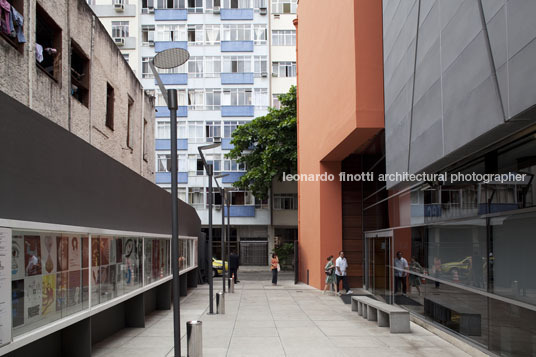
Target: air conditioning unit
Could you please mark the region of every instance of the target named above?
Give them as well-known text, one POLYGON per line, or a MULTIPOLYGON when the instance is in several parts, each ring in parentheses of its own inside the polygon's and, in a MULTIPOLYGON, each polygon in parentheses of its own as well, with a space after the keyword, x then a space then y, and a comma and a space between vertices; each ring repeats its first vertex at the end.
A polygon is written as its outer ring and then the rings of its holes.
POLYGON ((220 6, 214 6, 213 11, 214 14, 220 14, 220 6))
POLYGON ((153 31, 149 31, 148 34, 148 41, 150 46, 154 46, 154 38, 155 32, 153 31))
POLYGON ((121 37, 116 37, 115 36, 114 41, 117 46, 124 46, 125 44, 125 39, 121 37))
POLYGON ((262 15, 266 15, 267 13, 267 8, 265 7, 260 7, 262 8, 259 8, 261 16, 262 15))
POLYGON ((124 11, 124 1, 122 0, 115 0, 113 1, 114 9, 117 11, 124 11))
POLYGON ((215 205, 214 207, 216 211, 220 211, 221 209, 221 205, 215 205))
POLYGON ((267 77, 268 75, 268 73, 266 72, 261 72, 261 77, 267 77))
POLYGON ((154 7, 151 7, 147 9, 147 13, 151 14, 154 13, 155 10, 154 7))

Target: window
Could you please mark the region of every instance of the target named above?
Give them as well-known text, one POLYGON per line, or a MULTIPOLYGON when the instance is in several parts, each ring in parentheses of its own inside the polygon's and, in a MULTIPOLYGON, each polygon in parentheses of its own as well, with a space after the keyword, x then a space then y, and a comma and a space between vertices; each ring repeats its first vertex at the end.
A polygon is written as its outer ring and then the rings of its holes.
POLYGON ((221 138, 221 122, 219 121, 207 121, 205 127, 206 137, 206 141, 209 142, 213 142, 215 137, 216 138, 221 138))
POLYGON ((224 159, 224 171, 246 171, 246 165, 243 163, 238 164, 236 160, 234 160, 224 159))
POLYGON ((186 29, 186 25, 180 25, 177 24, 173 25, 156 25, 156 41, 186 41, 187 39, 186 29))
POLYGON ((220 36, 221 26, 219 25, 205 25, 206 39, 206 44, 208 45, 212 45, 219 44, 220 42, 220 36))
POLYGON ((238 89, 236 88, 234 89, 224 89, 223 96, 223 100, 222 105, 230 105, 234 106, 247 105, 252 105, 252 90, 247 88, 242 88, 238 89))
POLYGON ((39 4, 36 4, 36 30, 35 34, 36 38, 35 49, 37 66, 51 77, 54 81, 59 81, 61 77, 61 67, 62 33, 60 28, 52 19, 41 7, 39 4))
POLYGON ((221 162, 221 155, 219 154, 210 154, 206 157, 207 159, 207 163, 211 165, 213 165, 213 171, 214 173, 218 172, 217 173, 221 172, 221 167, 222 169, 221 162))
POLYGON ((154 5, 155 1, 153 0, 142 0, 142 13, 144 14, 149 13, 149 9, 155 10, 154 9, 154 5))
POLYGON ((297 0, 272 0, 272 13, 277 14, 295 14, 297 9, 297 0))
POLYGON ((178 138, 187 138, 187 129, 186 122, 184 121, 179 121, 177 125, 178 134, 178 138))
POLYGON ((189 59, 187 63, 188 65, 188 76, 192 78, 199 78, 203 77, 203 57, 201 56, 194 56, 189 59))
POLYGON ((112 21, 112 37, 117 38, 124 38, 129 37, 129 21, 112 21))
POLYGON ((281 108, 281 104, 279 100, 279 96, 282 94, 273 94, 272 97, 272 107, 276 109, 280 109, 281 108))
POLYGON ((156 139, 170 139, 170 122, 156 122, 156 139))
POLYGON ((213 13, 215 7, 220 7, 220 0, 205 0, 205 8, 207 13, 213 13))
POLYGON ((204 133, 204 129, 203 122, 201 121, 191 121, 193 122, 188 122, 188 139, 189 143, 201 143, 205 142, 204 133))
POLYGON ((268 89, 266 88, 255 88, 254 91, 254 104, 256 108, 261 109, 267 109, 267 108, 269 104, 268 93, 268 89))
POLYGON ((221 57, 219 56, 205 56, 205 61, 204 76, 208 78, 216 77, 220 77, 221 69, 221 57))
POLYGON ((272 33, 272 45, 275 46, 295 46, 296 44, 296 31, 294 30, 273 30, 272 33))
POLYGON ((259 77, 266 76, 268 75, 268 71, 267 64, 268 66, 267 56, 254 56, 254 71, 255 77, 259 77))
POLYGON ((128 98, 128 103, 127 124, 127 134, 126 143, 128 148, 132 149, 133 145, 133 139, 132 130, 133 132, 132 118, 134 107, 134 101, 129 95, 128 98))
POLYGON ((188 25, 188 45, 203 45, 203 25, 197 24, 199 25, 188 25))
POLYGON ((258 45, 262 45, 267 43, 267 29, 266 25, 262 24, 255 24, 253 28, 254 40, 254 44, 258 45))
POLYGON ((195 207, 203 207, 204 205, 204 188, 198 187, 189 187, 188 190, 188 203, 195 207))
POLYGON ((223 56, 223 72, 230 73, 244 73, 251 72, 251 56, 223 56))
POLYGON ((149 61, 152 59, 149 57, 142 57, 142 78, 152 78, 154 77, 152 72, 150 68, 149 61))
POLYGON ((252 8, 252 1, 250 0, 222 0, 222 7, 225 8, 252 8))
POLYGON ((231 205, 239 206, 246 205, 254 205, 255 201, 254 197, 251 192, 247 191, 230 191, 230 197, 231 205))
POLYGON ((114 88, 108 83, 107 82, 106 101, 106 125, 109 129, 114 130, 114 88))
POLYGON ((267 7, 266 3, 267 5, 268 0, 254 0, 254 8, 262 9, 266 9, 267 7))
POLYGON ((245 121, 224 121, 224 138, 231 138, 234 131, 238 126, 243 124, 247 122, 245 121))
POLYGON ((205 106, 206 110, 220 110, 221 106, 221 89, 206 89, 205 92, 205 106))
POLYGON ((148 122, 145 118, 144 120, 143 127, 143 160, 147 162, 148 160, 148 146, 147 148, 148 142, 148 131, 147 133, 148 122))
POLYGON ((203 13, 203 0, 188 0, 188 12, 191 13, 203 13))
POLYGON ((251 25, 245 24, 241 25, 223 25, 223 40, 228 41, 251 41, 251 25))
POLYGON ((273 202, 274 206, 274 210, 296 210, 298 205, 298 203, 297 194, 290 193, 292 194, 274 194, 274 200, 273 202))
POLYGON ((154 43, 155 33, 155 26, 153 25, 142 25, 141 29, 142 43, 143 46, 148 46, 152 43, 154 43))
POLYGON ((157 157, 157 171, 160 172, 170 172, 171 170, 171 154, 158 154, 157 157))
POLYGON ((194 110, 203 110, 204 102, 204 91, 201 89, 190 89, 188 92, 188 105, 189 109, 194 110))
POLYGON ((296 77, 296 62, 273 62, 272 71, 272 75, 275 77, 296 77))
POLYGON ((157 8, 162 9, 185 9, 186 7, 186 0, 157 0, 157 8))
MULTIPOLYGON (((177 92, 178 105, 181 106, 186 106, 187 104, 187 99, 186 90, 182 89, 178 89, 177 92)), ((164 97, 161 92, 157 89, 155 92, 156 101, 155 104, 157 106, 167 106, 164 97)))
MULTIPOLYGON (((12 37, 3 32, 5 31, 0 31, 0 37, 2 37, 11 45, 21 53, 23 53, 24 45, 26 41, 24 36, 23 23, 22 25, 16 20, 14 20, 14 25, 16 36, 12 37)), ((22 18, 22 22, 24 22, 24 15, 23 17, 24 9, 24 0, 8 0, 8 4, 9 3, 13 12, 18 14, 22 18)), ((2 18, 4 15, 4 11, 0 11, 2 18)))
POLYGON ((90 69, 88 57, 84 53, 79 45, 71 39, 71 95, 82 104, 87 107, 89 103, 89 85, 90 81, 89 70, 90 69))

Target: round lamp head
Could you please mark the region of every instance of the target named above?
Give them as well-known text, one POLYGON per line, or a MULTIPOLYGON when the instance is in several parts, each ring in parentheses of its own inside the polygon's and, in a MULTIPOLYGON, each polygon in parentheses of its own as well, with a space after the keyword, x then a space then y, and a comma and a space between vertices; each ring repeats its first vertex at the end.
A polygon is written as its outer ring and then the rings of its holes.
POLYGON ((175 68, 187 62, 190 56, 189 52, 187 50, 179 48, 171 48, 173 49, 168 49, 158 53, 153 59, 154 66, 161 69, 168 69, 175 68))

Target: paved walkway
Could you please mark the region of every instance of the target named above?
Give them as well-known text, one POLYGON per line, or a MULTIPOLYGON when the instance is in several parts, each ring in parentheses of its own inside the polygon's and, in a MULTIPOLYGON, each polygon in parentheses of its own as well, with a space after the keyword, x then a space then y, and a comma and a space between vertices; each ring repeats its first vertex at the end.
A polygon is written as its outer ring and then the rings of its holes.
MULTIPOLYGON (((294 356, 298 357, 309 356, 351 356, 396 357, 411 356, 468 356, 466 353, 419 326, 411 324, 412 333, 392 335, 387 328, 378 328, 376 323, 364 320, 338 297, 324 295, 319 291, 303 284, 295 285, 289 280, 274 288, 269 281, 242 281, 236 287, 234 294, 226 294, 226 315, 207 315, 208 305, 208 287, 205 285, 193 290, 181 302, 181 327, 183 356, 186 356, 185 324, 187 320, 200 319, 203 323, 203 336, 204 356, 228 356, 232 357, 249 356, 294 356)), ((125 329, 93 347, 93 357, 137 356, 152 357, 173 356, 172 311, 159 311, 148 316, 146 329, 125 329)), ((215 279, 215 291, 221 288, 221 279, 215 279)))

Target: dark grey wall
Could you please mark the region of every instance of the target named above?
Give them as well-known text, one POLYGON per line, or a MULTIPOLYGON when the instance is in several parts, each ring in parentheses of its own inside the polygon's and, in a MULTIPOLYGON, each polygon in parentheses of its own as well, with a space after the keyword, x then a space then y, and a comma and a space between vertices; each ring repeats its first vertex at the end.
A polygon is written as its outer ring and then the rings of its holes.
MULTIPOLYGON (((171 198, 170 194, 95 148, 86 142, 4 94, 0 93, 0 218, 32 221, 79 226, 165 234, 171 234, 171 198)), ((179 235, 199 236, 200 231, 200 221, 195 209, 179 200, 179 235)))
POLYGON ((385 112, 386 146, 386 164, 388 173, 439 169, 483 147, 481 143, 476 145, 475 139, 487 136, 487 140, 480 140, 484 145, 518 130, 528 123, 516 121, 520 114, 536 104, 536 28, 533 23, 536 16, 536 1, 518 0, 383 0, 385 112))

